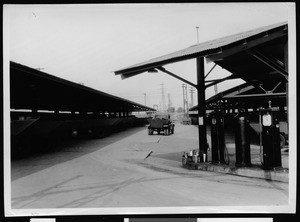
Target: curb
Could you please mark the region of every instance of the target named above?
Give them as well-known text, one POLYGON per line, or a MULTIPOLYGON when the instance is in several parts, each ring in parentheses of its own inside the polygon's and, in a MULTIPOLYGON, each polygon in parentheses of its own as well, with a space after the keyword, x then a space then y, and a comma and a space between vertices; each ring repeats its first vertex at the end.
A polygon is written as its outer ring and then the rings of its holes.
POLYGON ((276 169, 272 170, 265 170, 258 166, 246 167, 242 167, 230 166, 221 164, 201 163, 191 163, 189 162, 182 166, 187 169, 196 170, 200 170, 213 172, 230 174, 234 175, 241 176, 256 178, 268 180, 277 181, 288 183, 289 181, 289 170, 285 168, 276 169))

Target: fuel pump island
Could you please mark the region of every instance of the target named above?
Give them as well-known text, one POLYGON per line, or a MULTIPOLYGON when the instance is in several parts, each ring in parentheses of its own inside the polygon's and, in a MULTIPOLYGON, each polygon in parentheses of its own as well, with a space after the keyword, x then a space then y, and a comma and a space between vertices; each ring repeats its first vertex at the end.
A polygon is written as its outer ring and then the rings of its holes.
POLYGON ((209 170, 209 168, 216 169, 216 166, 229 167, 227 172, 235 170, 239 168, 250 169, 252 168, 270 171, 287 172, 288 170, 282 167, 282 163, 281 152, 282 148, 280 144, 279 116, 280 112, 279 107, 272 107, 272 102, 268 100, 268 104, 267 108, 259 107, 256 117, 258 120, 258 130, 260 151, 261 165, 257 165, 253 166, 251 162, 251 130, 249 114, 244 109, 240 109, 238 113, 235 114, 233 119, 228 120, 225 112, 221 110, 217 110, 210 113, 208 119, 208 123, 210 127, 211 143, 211 159, 208 161, 203 158, 197 158, 193 157, 198 154, 194 152, 185 152, 182 157, 182 164, 184 168, 194 169, 209 170), (225 127, 225 119, 229 122, 231 122, 229 126, 234 128, 235 158, 230 160, 226 144, 225 127))

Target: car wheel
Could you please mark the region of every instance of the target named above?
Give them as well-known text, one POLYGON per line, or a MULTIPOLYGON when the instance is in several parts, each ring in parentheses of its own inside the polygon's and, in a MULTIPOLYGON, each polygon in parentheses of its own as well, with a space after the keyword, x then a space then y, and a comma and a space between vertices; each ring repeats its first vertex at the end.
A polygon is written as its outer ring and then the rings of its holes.
POLYGON ((164 129, 164 135, 167 136, 168 134, 169 129, 168 131, 168 129, 164 129))

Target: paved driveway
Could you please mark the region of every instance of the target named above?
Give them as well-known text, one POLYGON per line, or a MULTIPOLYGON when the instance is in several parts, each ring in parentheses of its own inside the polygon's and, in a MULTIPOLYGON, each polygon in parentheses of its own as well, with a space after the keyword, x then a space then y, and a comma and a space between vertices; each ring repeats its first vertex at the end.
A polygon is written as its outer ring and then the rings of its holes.
POLYGON ((181 152, 198 147, 198 134, 197 127, 177 124, 175 128, 175 134, 169 136, 157 135, 148 136, 146 127, 132 128, 102 139, 92 140, 85 140, 65 142, 62 146, 52 153, 43 154, 22 160, 12 161, 11 201, 13 209, 76 208, 143 207, 186 207, 213 207, 227 206, 227 209, 236 209, 229 206, 278 206, 288 204, 288 184, 251 178, 219 174, 213 172, 193 171, 181 168, 181 152), (144 158, 152 151, 151 156, 144 158))

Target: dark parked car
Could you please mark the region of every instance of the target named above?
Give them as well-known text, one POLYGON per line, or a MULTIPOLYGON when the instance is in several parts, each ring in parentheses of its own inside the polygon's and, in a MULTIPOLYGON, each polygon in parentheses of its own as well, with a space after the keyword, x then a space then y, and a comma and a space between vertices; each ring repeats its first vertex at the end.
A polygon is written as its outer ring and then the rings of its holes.
POLYGON ((151 124, 148 127, 148 135, 153 135, 153 132, 156 131, 159 135, 162 130, 164 133, 164 135, 169 135, 174 133, 174 128, 175 124, 173 123, 172 122, 170 118, 170 114, 155 114, 154 118, 152 119, 148 119, 149 124, 151 124))

